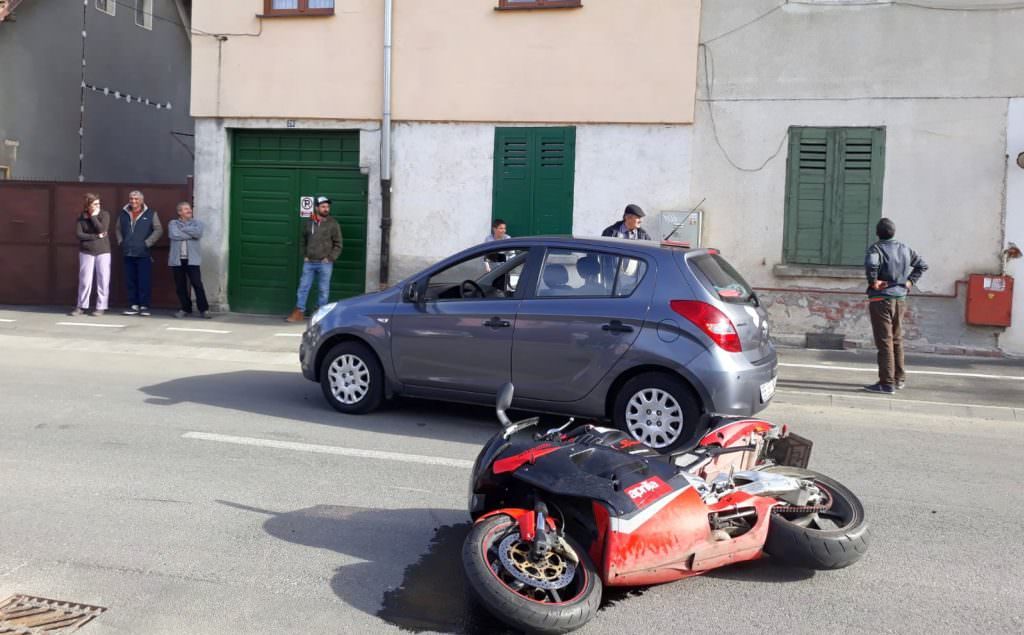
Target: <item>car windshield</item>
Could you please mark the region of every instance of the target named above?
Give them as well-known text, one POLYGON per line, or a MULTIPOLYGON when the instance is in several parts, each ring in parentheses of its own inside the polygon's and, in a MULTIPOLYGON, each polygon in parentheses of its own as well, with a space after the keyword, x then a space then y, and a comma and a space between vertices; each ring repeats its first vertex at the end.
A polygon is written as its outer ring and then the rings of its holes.
POLYGON ((716 253, 709 253, 690 258, 689 262, 701 272, 706 279, 705 286, 721 300, 725 302, 741 304, 753 302, 753 290, 737 271, 722 257, 716 253))

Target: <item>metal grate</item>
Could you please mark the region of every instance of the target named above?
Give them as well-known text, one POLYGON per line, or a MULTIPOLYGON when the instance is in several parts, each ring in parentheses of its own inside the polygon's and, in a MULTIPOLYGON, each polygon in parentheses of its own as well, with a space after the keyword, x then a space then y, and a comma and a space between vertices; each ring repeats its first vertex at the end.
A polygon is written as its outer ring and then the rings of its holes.
POLYGON ((108 609, 79 603, 22 595, 14 595, 0 602, 0 634, 37 635, 45 634, 50 635, 70 633, 80 628, 108 609))

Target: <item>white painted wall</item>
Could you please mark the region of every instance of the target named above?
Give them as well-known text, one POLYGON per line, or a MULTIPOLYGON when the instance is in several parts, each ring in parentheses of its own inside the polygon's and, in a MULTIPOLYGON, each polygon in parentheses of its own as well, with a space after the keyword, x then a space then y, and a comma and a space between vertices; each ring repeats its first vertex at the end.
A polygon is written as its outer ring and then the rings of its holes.
MULTIPOLYGON (((1005 233, 1007 243, 1012 242, 1024 250, 1024 168, 1019 167, 1016 162, 1017 156, 1024 151, 1024 98, 1010 99, 1008 111, 1006 155, 1006 220, 1005 233)), ((1024 257, 1007 262, 1006 273, 1014 277, 1016 286, 1012 311, 1012 324, 1003 334, 1000 339, 1001 346, 1005 352, 1017 355, 1024 355, 1024 257)))
MULTIPOLYGON (((494 124, 458 124, 402 123, 395 125, 393 138, 392 247, 391 281, 397 281, 446 256, 483 241, 490 229, 492 197, 494 124)), ((577 125, 576 144, 573 232, 578 235, 598 235, 608 225, 620 219, 626 203, 636 203, 648 211, 650 223, 656 223, 658 210, 686 208, 690 202, 689 179, 692 127, 687 125, 577 125)))

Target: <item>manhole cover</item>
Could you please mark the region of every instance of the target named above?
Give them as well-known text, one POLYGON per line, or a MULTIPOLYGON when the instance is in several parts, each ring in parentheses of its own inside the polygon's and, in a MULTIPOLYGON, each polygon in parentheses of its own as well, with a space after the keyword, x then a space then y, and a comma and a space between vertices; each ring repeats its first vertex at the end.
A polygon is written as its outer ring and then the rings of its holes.
POLYGON ((23 595, 14 595, 0 602, 0 634, 11 634, 28 635, 45 634, 49 635, 67 633, 75 631, 106 611, 106 608, 78 603, 23 595))

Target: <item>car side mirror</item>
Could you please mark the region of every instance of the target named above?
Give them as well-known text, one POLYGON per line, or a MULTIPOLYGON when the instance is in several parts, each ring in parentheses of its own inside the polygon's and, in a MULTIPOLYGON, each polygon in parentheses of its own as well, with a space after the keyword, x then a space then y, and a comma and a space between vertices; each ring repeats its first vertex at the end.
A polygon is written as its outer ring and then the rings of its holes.
POLYGON ((424 305, 426 301, 426 287, 425 280, 421 281, 415 281, 408 284, 403 290, 403 299, 408 302, 416 304, 418 306, 424 305))

